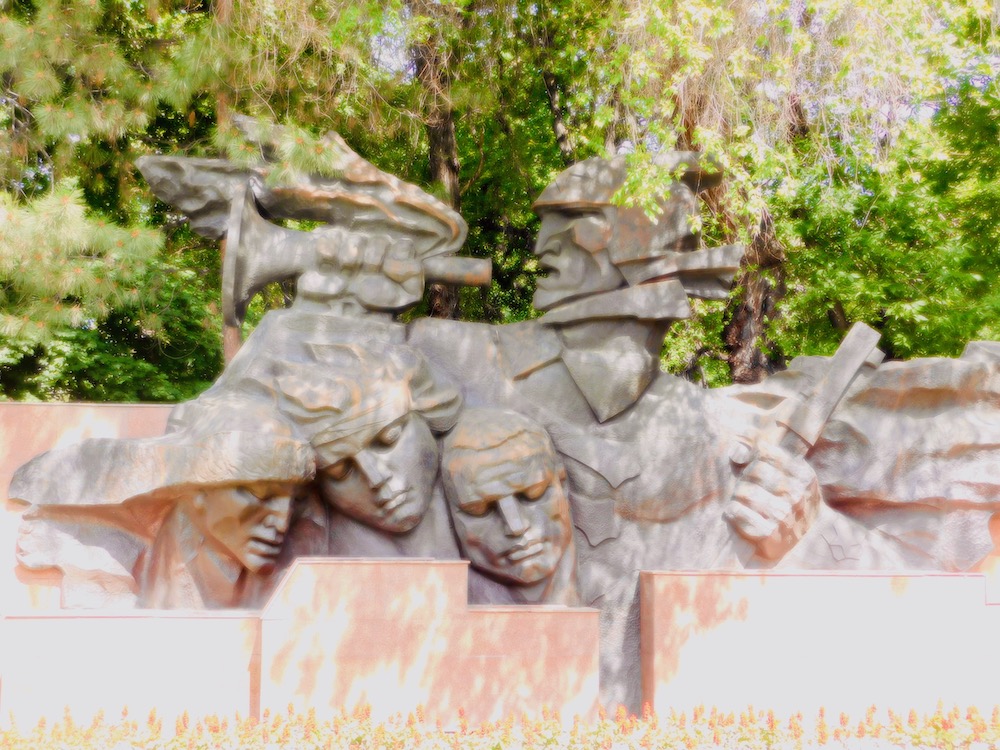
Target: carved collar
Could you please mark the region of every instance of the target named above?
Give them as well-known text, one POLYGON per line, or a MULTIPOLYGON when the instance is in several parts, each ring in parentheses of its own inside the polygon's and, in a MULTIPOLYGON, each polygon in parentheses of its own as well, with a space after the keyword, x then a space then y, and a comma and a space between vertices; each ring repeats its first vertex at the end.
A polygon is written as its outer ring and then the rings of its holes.
POLYGON ((636 402, 659 370, 659 357, 648 349, 647 341, 626 334, 598 342, 591 346, 570 346, 562 332, 567 326, 601 322, 632 321, 653 323, 685 318, 691 313, 683 286, 675 279, 612 291, 569 303, 547 313, 540 320, 496 327, 497 343, 505 368, 514 380, 522 379, 541 368, 558 361, 564 363, 573 381, 600 422, 604 422, 622 412, 636 402))

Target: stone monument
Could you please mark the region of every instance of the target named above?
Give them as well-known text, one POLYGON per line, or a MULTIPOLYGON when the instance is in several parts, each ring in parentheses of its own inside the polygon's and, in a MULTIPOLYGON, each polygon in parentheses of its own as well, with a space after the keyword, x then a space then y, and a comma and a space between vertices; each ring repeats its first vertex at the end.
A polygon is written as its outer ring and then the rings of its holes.
MULTIPOLYGON (((541 220, 535 251, 543 270, 534 299, 538 319, 501 326, 431 319, 400 323, 396 316, 420 300, 425 283, 488 284, 488 263, 455 257, 467 233, 462 217, 426 193, 374 168, 332 133, 325 140, 341 157, 339 177, 304 176, 293 184, 274 184, 267 164, 247 169, 223 160, 148 156, 139 165, 156 194, 187 216, 196 232, 227 240, 222 293, 227 324, 239 325, 251 297, 269 282, 295 280, 291 307, 267 313, 214 386, 196 400, 175 407, 165 437, 88 442, 43 454, 17 471, 9 496, 29 503, 17 555, 24 567, 61 569, 66 606, 257 607, 295 558, 319 555, 468 558, 470 602, 584 604, 601 609, 601 700, 639 708, 638 574, 645 570, 781 569, 967 571, 992 550, 989 519, 1000 506, 1000 344, 971 343, 962 358, 883 363, 875 331, 856 326, 833 358, 802 358, 758 385, 706 390, 660 371, 659 354, 670 323, 690 315, 689 297, 723 298, 741 261, 742 247, 703 248, 694 224, 698 194, 723 178, 713 161, 690 151, 661 154, 655 164, 676 177, 655 220, 611 200, 626 179, 626 159, 589 159, 562 172, 534 203, 541 220), (310 233, 277 226, 282 218, 322 222, 310 233)), ((240 120, 242 128, 268 153, 276 130, 240 120)))

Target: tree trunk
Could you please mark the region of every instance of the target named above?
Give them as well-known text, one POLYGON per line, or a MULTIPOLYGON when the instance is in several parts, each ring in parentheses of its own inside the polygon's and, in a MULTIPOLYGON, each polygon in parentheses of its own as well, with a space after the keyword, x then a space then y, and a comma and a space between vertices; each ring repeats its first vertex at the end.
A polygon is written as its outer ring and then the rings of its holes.
POLYGON ((562 94, 560 86, 554 74, 546 70, 542 70, 542 76, 548 99, 549 109, 552 116, 552 127, 563 162, 567 167, 575 163, 574 151, 572 145, 568 128, 565 122, 565 117, 562 104, 562 94))
MULTIPOLYGON (((756 383, 785 365, 784 354, 767 336, 767 325, 776 315, 777 305, 785 294, 784 250, 775 232, 773 217, 765 206, 762 212, 756 234, 743 260, 743 267, 735 282, 743 292, 729 309, 730 315, 723 332, 732 380, 736 383, 756 383)), ((793 141, 806 137, 811 129, 800 95, 793 93, 788 98, 788 138, 793 141)), ((831 313, 831 319, 846 330, 847 322, 839 303, 831 313), (836 321, 838 311, 841 319, 836 321)), ((807 24, 809 16, 803 16, 798 22, 807 24)))
MULTIPOLYGON (((224 362, 228 364, 235 356, 242 344, 242 332, 240 328, 228 325, 223 320, 222 341, 224 362)), ((228 128, 231 118, 230 103, 228 93, 220 90, 217 94, 216 111, 216 126, 220 131, 228 128)), ((217 0, 214 4, 214 11, 217 23, 223 26, 228 24, 232 15, 232 0, 217 0)), ((224 267, 226 248, 226 242, 225 237, 220 244, 220 267, 224 267)))
MULTIPOLYGON (((785 294, 784 248, 777 236, 772 215, 765 206, 760 215, 757 230, 744 257, 741 270, 734 283, 742 292, 730 302, 723 334, 731 378, 734 383, 755 383, 785 366, 784 354, 768 336, 767 325, 777 314, 777 305, 785 294)), ((789 112, 788 138, 794 141, 809 134, 808 118, 799 96, 791 93, 788 100, 789 112)), ((736 236, 736 219, 728 209, 723 195, 713 190, 703 195, 706 201, 728 226, 731 235, 736 236)), ((696 107, 690 116, 684 118, 685 129, 678 145, 682 149, 691 149, 697 120, 696 107)))
POLYGON ((626 113, 621 100, 620 89, 615 87, 611 95, 612 118, 604 130, 605 151, 613 157, 626 139, 625 134, 626 113))
MULTIPOLYGON (((425 42, 414 44, 411 50, 415 65, 416 76, 423 88, 425 97, 425 120, 428 138, 430 176, 432 181, 442 186, 447 201, 456 211, 460 210, 459 160, 455 130, 455 113, 450 101, 451 69, 451 56, 440 36, 434 34, 425 42)), ((429 313, 431 317, 448 318, 457 318, 459 311, 459 298, 456 286, 444 284, 432 284, 429 288, 429 313)))
POLYGON ((743 290, 730 309, 731 313, 723 332, 731 377, 734 383, 755 383, 784 366, 784 357, 767 335, 767 324, 775 315, 777 304, 785 293, 783 260, 784 252, 775 232, 773 220, 766 208, 762 214, 758 232, 748 248, 743 261, 743 267, 735 282, 743 290))

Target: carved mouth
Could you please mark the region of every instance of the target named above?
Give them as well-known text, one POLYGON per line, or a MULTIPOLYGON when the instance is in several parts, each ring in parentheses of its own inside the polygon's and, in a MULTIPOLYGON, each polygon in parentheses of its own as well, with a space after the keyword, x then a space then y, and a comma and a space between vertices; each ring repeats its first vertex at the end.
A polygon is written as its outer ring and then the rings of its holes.
POLYGON ((257 557, 269 559, 277 558, 280 553, 284 538, 284 534, 279 534, 274 537, 267 536, 266 532, 261 534, 255 534, 250 541, 250 549, 257 557))
POLYGON ((386 516, 390 515, 396 510, 405 504, 409 499, 409 488, 405 488, 389 495, 387 500, 381 505, 381 509, 386 516))
POLYGON ((519 545, 507 553, 506 556, 511 562, 517 563, 543 553, 545 550, 545 543, 542 541, 532 541, 525 544, 519 545))
POLYGON ((538 263, 537 284, 541 285, 557 281, 561 271, 554 262, 555 257, 557 252, 556 249, 547 249, 538 256, 538 263))

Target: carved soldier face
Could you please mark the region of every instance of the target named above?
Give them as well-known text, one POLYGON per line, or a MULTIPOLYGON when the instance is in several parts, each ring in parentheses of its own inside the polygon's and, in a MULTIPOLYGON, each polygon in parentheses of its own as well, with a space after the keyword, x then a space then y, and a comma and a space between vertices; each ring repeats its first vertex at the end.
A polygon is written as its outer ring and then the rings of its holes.
POLYGON ((437 447, 435 439, 423 418, 414 412, 410 412, 386 425, 354 455, 340 460, 320 471, 317 476, 318 487, 324 500, 346 514, 367 525, 394 533, 408 532, 418 524, 428 507, 437 470, 437 447))
POLYGON ((547 310, 574 299, 619 288, 625 284, 625 279, 613 263, 607 250, 612 234, 612 223, 603 212, 574 213, 547 208, 542 214, 542 221, 535 247, 540 268, 548 274, 538 277, 533 302, 535 309, 547 310))
POLYGON ((553 574, 569 543, 571 534, 569 505, 563 489, 564 472, 558 465, 547 438, 523 433, 491 449, 478 451, 459 450, 449 453, 445 474, 445 488, 460 547, 465 555, 475 567, 500 579, 519 584, 534 584, 553 574))
POLYGON ((273 569, 289 525, 294 485, 283 483, 257 483, 245 486, 209 488, 200 491, 190 500, 191 514, 195 523, 206 536, 222 547, 252 573, 266 573, 273 569))

